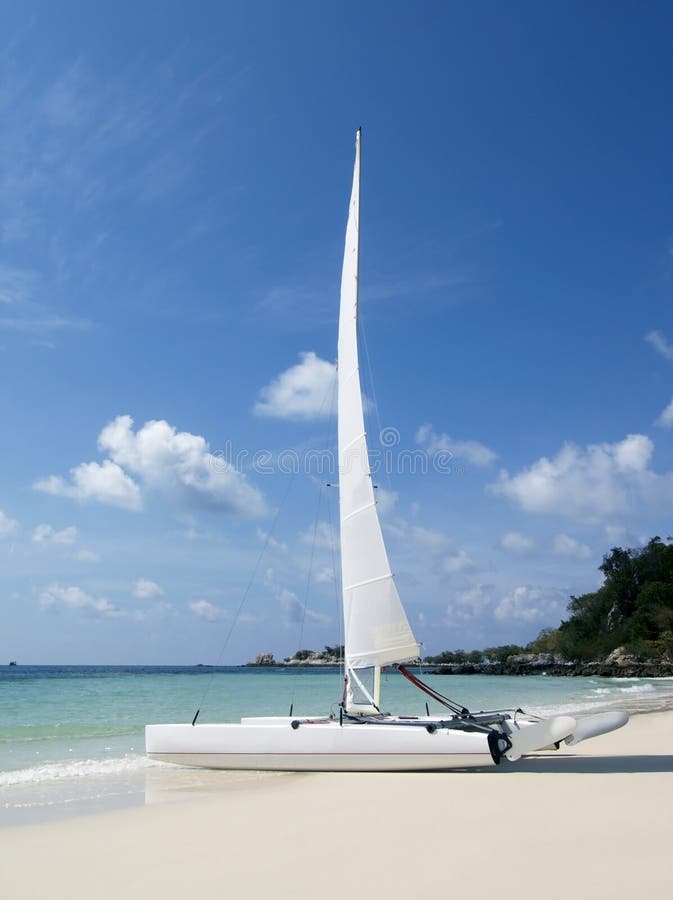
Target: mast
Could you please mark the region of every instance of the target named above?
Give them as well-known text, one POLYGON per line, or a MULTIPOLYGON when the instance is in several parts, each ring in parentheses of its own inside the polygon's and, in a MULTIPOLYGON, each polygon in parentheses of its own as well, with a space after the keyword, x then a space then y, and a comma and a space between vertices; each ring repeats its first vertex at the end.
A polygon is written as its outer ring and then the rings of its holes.
POLYGON ((347 711, 368 713, 379 709, 380 667, 418 658, 419 649, 402 606, 388 560, 377 511, 368 456, 358 359, 357 328, 359 288, 359 250, 361 134, 360 128, 356 135, 355 159, 342 271, 338 347, 338 444, 341 556, 346 675, 348 683, 347 711))

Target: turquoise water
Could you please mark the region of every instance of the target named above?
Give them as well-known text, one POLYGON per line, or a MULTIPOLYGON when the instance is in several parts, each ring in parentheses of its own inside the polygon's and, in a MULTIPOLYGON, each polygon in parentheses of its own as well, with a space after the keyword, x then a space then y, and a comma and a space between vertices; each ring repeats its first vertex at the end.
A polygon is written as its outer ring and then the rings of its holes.
MULTIPOLYGON (((88 798, 123 797, 137 792, 139 776, 154 765, 144 758, 144 724, 154 722, 190 722, 199 707, 199 722, 236 722, 244 715, 285 715, 293 704, 295 714, 325 714, 336 710, 341 691, 341 677, 337 669, 244 668, 56 667, 0 666, 0 817, 11 810, 49 807, 88 798)), ((480 676, 429 676, 423 677, 437 689, 473 710, 520 707, 527 711, 540 713, 592 711, 618 707, 634 712, 673 707, 673 679, 635 679, 480 676)), ((425 713, 425 697, 394 671, 383 678, 382 693, 384 709, 413 715, 425 713)), ((430 703, 430 711, 439 713, 441 708, 430 703)))

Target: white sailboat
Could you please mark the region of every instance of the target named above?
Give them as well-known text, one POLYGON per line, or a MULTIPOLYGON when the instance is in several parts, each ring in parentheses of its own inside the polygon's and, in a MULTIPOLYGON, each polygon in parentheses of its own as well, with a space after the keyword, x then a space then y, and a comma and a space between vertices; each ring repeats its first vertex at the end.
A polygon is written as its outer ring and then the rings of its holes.
POLYGON ((185 765, 227 769, 363 771, 447 769, 497 764, 566 741, 569 745, 622 726, 629 717, 617 711, 578 719, 565 715, 542 719, 513 710, 473 713, 450 700, 412 674, 404 665, 419 658, 419 649, 398 594, 381 531, 369 466, 359 371, 357 337, 361 134, 358 130, 342 275, 338 346, 338 446, 342 588, 345 642, 345 685, 339 716, 250 717, 233 724, 159 724, 146 726, 146 752, 152 759, 185 765), (448 711, 442 716, 407 717, 381 712, 381 667, 397 666, 401 673, 448 711))

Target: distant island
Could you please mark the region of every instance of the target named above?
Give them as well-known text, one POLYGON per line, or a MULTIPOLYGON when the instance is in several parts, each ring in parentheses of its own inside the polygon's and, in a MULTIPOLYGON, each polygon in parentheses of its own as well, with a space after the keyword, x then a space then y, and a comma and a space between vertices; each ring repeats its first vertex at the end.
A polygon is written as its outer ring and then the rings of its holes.
MULTIPOLYGON (((449 650, 423 660, 430 670, 439 674, 460 674, 521 675, 540 674, 573 676, 590 675, 625 677, 652 677, 673 676, 673 542, 664 543, 658 535, 641 548, 614 548, 604 556, 600 569, 605 581, 597 591, 571 598, 569 606, 570 617, 557 628, 544 628, 535 640, 525 646, 509 645, 469 651, 449 650)), ((270 652, 260 654, 248 666, 336 666, 343 662, 343 646, 326 646, 323 651, 301 650, 279 663, 270 652)))
POLYGON ((248 662, 246 666, 339 666, 344 660, 344 649, 343 645, 332 646, 326 645, 322 651, 306 650, 298 650, 293 656, 285 658, 281 661, 276 661, 272 653, 261 653, 257 655, 254 661, 248 662))

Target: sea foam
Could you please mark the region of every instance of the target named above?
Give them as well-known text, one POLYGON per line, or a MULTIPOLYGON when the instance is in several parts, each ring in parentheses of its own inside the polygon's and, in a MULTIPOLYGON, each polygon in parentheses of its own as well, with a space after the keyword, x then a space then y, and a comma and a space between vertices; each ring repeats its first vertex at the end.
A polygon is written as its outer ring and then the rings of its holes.
POLYGON ((29 768, 0 772, 0 788, 19 785, 39 784, 64 779, 72 779, 84 777, 107 776, 133 773, 158 764, 143 756, 129 756, 129 757, 105 759, 86 759, 73 761, 53 762, 29 768))

